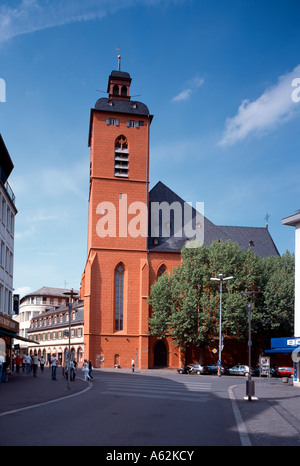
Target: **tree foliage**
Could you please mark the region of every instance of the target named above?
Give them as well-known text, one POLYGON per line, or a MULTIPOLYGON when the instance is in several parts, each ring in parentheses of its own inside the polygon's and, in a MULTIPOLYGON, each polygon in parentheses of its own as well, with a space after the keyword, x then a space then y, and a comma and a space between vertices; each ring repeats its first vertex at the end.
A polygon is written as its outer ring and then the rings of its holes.
POLYGON ((160 338, 170 335, 177 347, 184 349, 190 346, 205 347, 210 346, 212 339, 219 331, 219 307, 220 299, 219 284, 209 279, 222 273, 224 277, 233 275, 234 279, 223 283, 222 318, 222 335, 242 339, 247 337, 248 317, 246 310, 247 299, 241 293, 247 291, 259 291, 253 298, 252 317, 252 332, 255 337, 268 337, 292 334, 294 311, 294 256, 287 252, 282 256, 262 258, 249 249, 241 250, 237 243, 215 241, 210 246, 186 247, 182 250, 181 261, 175 269, 163 275, 152 285, 149 300, 152 310, 149 320, 149 333, 160 338))

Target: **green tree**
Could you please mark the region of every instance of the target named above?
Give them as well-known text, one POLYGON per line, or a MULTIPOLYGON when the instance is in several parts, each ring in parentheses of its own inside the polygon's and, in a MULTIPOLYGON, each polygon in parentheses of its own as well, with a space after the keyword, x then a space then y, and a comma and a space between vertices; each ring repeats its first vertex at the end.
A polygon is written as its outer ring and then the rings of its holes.
POLYGON ((288 253, 281 257, 269 257, 264 259, 253 253, 251 249, 241 250, 237 243, 215 241, 210 246, 192 247, 185 247, 182 251, 180 264, 169 274, 165 274, 156 281, 151 288, 149 302, 152 308, 152 312, 149 321, 149 333, 160 338, 170 335, 178 348, 185 349, 189 346, 205 347, 210 345, 213 337, 219 334, 219 305, 220 299, 219 286, 211 282, 210 278, 221 273, 225 276, 233 276, 234 279, 224 283, 222 309, 222 334, 226 337, 233 337, 241 339, 247 339, 248 317, 246 310, 247 301, 241 293, 245 291, 259 291, 253 298, 252 321, 253 334, 258 338, 260 334, 270 337, 275 331, 290 334, 293 321, 294 265, 294 257, 288 253))

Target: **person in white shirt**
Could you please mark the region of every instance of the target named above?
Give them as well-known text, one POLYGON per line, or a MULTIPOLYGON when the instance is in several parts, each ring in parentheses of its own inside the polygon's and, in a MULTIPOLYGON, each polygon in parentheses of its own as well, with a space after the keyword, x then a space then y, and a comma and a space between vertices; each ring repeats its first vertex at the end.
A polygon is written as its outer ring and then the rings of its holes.
POLYGON ((57 361, 56 354, 53 354, 51 358, 50 357, 50 361, 52 368, 51 374, 52 376, 52 380, 58 380, 56 379, 56 375, 57 361))
POLYGON ((85 358, 82 368, 83 373, 84 371, 84 380, 86 381, 90 379, 89 374, 89 369, 87 360, 85 358))
POLYGON ((45 360, 43 356, 40 358, 40 366, 41 372, 44 372, 44 368, 45 360))
POLYGON ((26 361, 26 372, 28 375, 31 371, 31 359, 30 355, 26 355, 25 357, 26 361))
POLYGON ((33 374, 35 378, 37 376, 37 372, 38 364, 39 359, 36 352, 35 352, 33 356, 32 357, 32 362, 33 374))

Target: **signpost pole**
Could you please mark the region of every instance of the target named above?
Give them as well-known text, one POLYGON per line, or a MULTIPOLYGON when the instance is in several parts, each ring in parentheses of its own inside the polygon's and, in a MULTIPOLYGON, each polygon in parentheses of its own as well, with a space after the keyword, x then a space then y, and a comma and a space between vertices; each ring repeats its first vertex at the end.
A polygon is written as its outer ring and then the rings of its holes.
POLYGON ((72 311, 73 299, 77 294, 73 289, 69 292, 66 292, 63 294, 69 296, 68 308, 69 316, 69 341, 68 358, 68 362, 67 360, 68 366, 68 367, 67 388, 70 389, 71 366, 71 317, 72 311))

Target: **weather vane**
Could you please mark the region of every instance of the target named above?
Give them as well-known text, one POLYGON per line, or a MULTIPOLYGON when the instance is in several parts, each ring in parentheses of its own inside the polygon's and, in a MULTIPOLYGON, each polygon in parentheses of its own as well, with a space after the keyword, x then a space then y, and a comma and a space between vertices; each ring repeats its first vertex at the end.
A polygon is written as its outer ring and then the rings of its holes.
POLYGON ((268 224, 268 220, 269 222, 270 215, 267 213, 265 217, 266 223, 267 226, 268 224))

